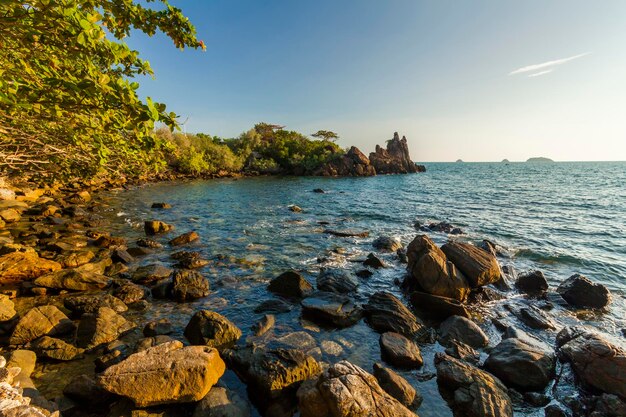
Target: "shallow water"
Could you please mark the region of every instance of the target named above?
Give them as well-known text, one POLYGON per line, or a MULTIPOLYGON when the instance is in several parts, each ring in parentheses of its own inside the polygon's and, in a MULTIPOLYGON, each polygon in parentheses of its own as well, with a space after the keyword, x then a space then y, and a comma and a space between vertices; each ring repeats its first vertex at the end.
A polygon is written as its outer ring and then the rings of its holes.
MULTIPOLYGON (((262 315, 251 311, 262 301, 273 297, 266 290, 267 282, 288 268, 299 269, 313 284, 320 266, 333 266, 358 270, 361 264, 354 263, 372 251, 371 242, 378 235, 396 235, 406 244, 419 232, 412 226, 417 219, 422 222, 447 220, 467 232, 461 238, 476 242, 486 238, 507 248, 507 256, 500 259, 501 263, 514 265, 517 270, 541 269, 553 287, 574 273, 581 273, 608 286, 614 294, 614 302, 607 314, 577 314, 560 307, 554 311, 561 323, 587 322, 616 337, 626 325, 626 163, 557 163, 553 164, 503 163, 431 163, 424 174, 352 178, 250 178, 156 184, 133 190, 109 193, 104 214, 112 220, 112 231, 133 240, 143 236, 143 221, 152 218, 176 225, 176 234, 196 229, 202 240, 192 247, 214 262, 201 270, 209 280, 213 291, 209 298, 192 303, 155 302, 148 313, 136 315, 137 321, 168 316, 182 330, 195 310, 203 307, 216 310, 236 323, 244 332, 243 340, 251 334, 250 328, 262 315), (323 233, 325 228, 367 230, 370 238, 339 238, 323 233), (151 210, 152 202, 168 202, 174 207, 168 210, 151 210), (292 203, 301 206, 303 213, 294 213, 287 209, 292 203), (346 254, 340 257, 329 252, 338 247, 345 248, 346 254), (325 189, 325 194, 312 193, 315 188, 325 189), (320 265, 317 258, 330 258, 320 265)), ((322 350, 322 360, 329 362, 347 359, 371 371, 373 362, 380 361, 378 337, 364 322, 343 330, 324 329, 300 319, 299 310, 277 316, 277 322, 271 337, 304 330, 315 338, 318 346, 335 348, 322 350)), ((435 378, 425 381, 417 375, 434 372, 432 356, 443 347, 436 345, 421 345, 426 365, 417 372, 401 372, 425 397, 417 413, 423 417, 452 415, 438 391, 435 378)), ((391 255, 383 255, 390 267, 378 271, 370 278, 361 280, 356 299, 363 303, 375 291, 388 290, 402 297, 394 281, 403 277, 404 267, 391 255)), ((163 262, 172 265, 168 249, 142 259, 141 263, 163 262)), ((485 319, 482 326, 490 333, 492 346, 498 343, 499 335, 485 319)), ((522 416, 543 415, 541 409, 518 409, 515 414, 522 416)), ((500 315, 500 303, 494 303, 483 310, 488 315, 500 315)), ((230 386, 243 391, 235 376, 229 373, 224 379, 230 386)), ((430 233, 437 243, 443 244, 449 236, 439 233, 430 233)), ((543 332, 542 338, 551 341, 555 333, 543 332)))

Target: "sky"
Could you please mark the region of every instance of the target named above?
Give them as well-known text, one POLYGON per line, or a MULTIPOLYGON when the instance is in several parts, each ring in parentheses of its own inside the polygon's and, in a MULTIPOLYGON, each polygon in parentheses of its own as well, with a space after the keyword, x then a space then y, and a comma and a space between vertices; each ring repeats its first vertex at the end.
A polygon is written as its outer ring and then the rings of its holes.
POLYGON ((599 160, 626 160, 626 1, 538 0, 515 1, 387 0, 169 0, 189 17, 207 47, 206 53, 194 50, 178 51, 165 36, 132 35, 127 41, 155 70, 155 78, 141 79, 140 94, 168 104, 168 110, 179 114, 187 132, 199 132, 233 138, 262 120, 309 134, 321 129, 337 131, 341 147, 355 145, 367 154, 397 132, 407 137, 414 161, 517 161, 540 155, 562 161, 599 160))

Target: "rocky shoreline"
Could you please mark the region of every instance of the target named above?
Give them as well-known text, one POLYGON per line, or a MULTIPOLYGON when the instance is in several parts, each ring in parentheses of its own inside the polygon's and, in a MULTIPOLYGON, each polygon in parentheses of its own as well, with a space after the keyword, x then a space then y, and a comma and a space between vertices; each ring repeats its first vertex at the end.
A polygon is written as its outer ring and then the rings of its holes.
MULTIPOLYGON (((565 280, 556 288, 551 288, 540 270, 518 274, 498 256, 502 249, 487 240, 474 245, 456 237, 463 231, 447 223, 415 225, 418 231, 408 246, 393 236, 369 237, 365 232, 327 229, 333 236, 371 239, 372 254, 354 263, 354 269, 323 269, 313 284, 298 271, 286 271, 270 280, 267 290, 276 297, 260 303, 255 310, 264 316, 253 328, 254 337, 244 339, 239 325, 220 314, 219 308, 201 309, 191 314, 183 331, 166 319, 136 322, 134 312, 148 311, 156 300, 175 305, 205 298, 212 288, 201 270, 207 263, 193 245, 203 238, 194 232, 179 233, 174 226, 158 220, 160 210, 168 210, 168 203, 153 204, 154 219, 145 221, 145 237, 134 242, 108 234, 106 220, 97 214, 103 206, 97 188, 76 187, 4 190, 0 202, 0 341, 7 366, 0 367, 0 416, 44 415, 83 416, 249 416, 255 407, 263 416, 413 416, 420 413, 421 396, 419 384, 412 384, 399 374, 411 370, 424 379, 436 378, 440 394, 458 416, 514 416, 514 410, 531 407, 546 416, 623 416, 626 412, 626 354, 620 342, 568 316, 564 319, 557 311, 594 311, 597 315, 610 308, 612 296, 605 287, 577 274, 565 280), (280 321, 282 312, 296 310, 307 320, 325 328, 348 328, 363 320, 379 335, 381 359, 372 369, 364 369, 346 360, 322 361, 316 341, 304 330, 276 338, 264 336, 280 321), (69 364, 80 359, 90 364, 90 369, 64 382, 61 395, 49 399, 40 394, 31 378, 37 364, 69 364), (391 260, 406 264, 406 274, 398 274, 396 285, 401 287, 409 304, 389 291, 375 291, 361 304, 352 296, 362 280, 391 260), (156 251, 168 251, 172 268, 157 264, 139 266, 138 260, 156 251), (247 388, 247 399, 222 382, 226 370, 234 371, 247 388), (451 240, 440 248, 422 231, 448 232, 451 240), (421 372, 429 360, 436 371, 431 376, 421 372), (432 357, 424 354, 434 346, 442 346, 432 357)), ((323 350, 338 349, 328 343, 323 350)))

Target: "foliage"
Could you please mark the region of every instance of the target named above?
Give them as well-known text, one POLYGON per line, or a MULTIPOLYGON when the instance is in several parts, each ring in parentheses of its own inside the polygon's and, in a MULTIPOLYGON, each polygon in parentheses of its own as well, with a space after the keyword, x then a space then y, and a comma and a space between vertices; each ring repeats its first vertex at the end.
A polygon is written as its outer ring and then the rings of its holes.
POLYGON ((320 130, 310 136, 312 136, 323 140, 328 141, 336 142, 339 138, 338 134, 332 131, 322 130, 320 130))
POLYGON ((50 171, 54 168, 62 174, 92 175, 99 171, 118 172, 137 172, 147 168, 159 169, 163 164, 162 145, 153 135, 154 122, 161 122, 170 127, 176 127, 176 114, 167 112, 164 104, 153 102, 149 97, 143 102, 137 95, 138 83, 131 81, 135 75, 153 75, 149 63, 140 59, 137 51, 131 50, 122 40, 134 29, 152 36, 158 30, 170 37, 177 48, 204 48, 204 44, 196 39, 194 27, 179 9, 173 7, 165 0, 158 0, 156 8, 147 8, 132 0, 1 0, 0 5, 0 170, 11 172, 22 170, 50 171))

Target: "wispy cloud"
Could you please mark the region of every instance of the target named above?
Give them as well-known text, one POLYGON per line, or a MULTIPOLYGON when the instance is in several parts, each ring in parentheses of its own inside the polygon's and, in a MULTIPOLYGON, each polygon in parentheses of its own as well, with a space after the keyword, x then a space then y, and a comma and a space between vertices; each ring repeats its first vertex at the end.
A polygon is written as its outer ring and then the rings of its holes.
POLYGON ((590 54, 590 52, 580 54, 565 58, 549 61, 543 63, 530 65, 522 67, 513 71, 508 74, 513 75, 531 72, 536 73, 530 76, 537 76, 545 74, 552 71, 555 67, 566 63, 585 56, 590 54))
POLYGON ((542 71, 535 73, 529 74, 528 77, 535 77, 544 75, 552 72, 553 70, 554 69, 550 69, 542 71))

